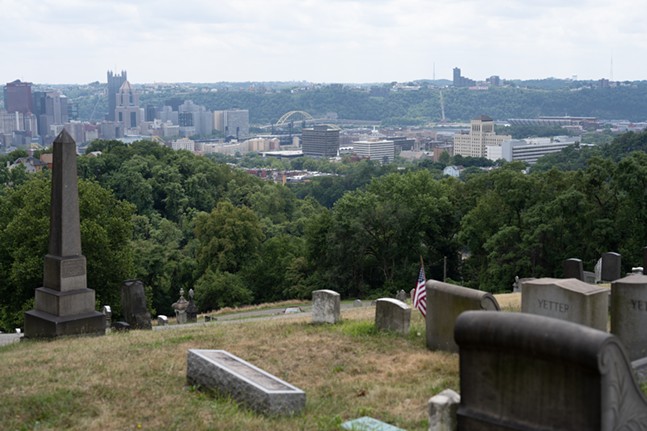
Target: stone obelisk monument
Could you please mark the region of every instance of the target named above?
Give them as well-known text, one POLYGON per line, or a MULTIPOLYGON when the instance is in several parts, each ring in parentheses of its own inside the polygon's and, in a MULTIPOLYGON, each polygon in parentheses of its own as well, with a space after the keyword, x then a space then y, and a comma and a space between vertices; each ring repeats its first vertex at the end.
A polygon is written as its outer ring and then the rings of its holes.
POLYGON ((44 259, 44 272, 43 287, 36 288, 34 309, 25 313, 25 337, 29 338, 87 334, 92 335, 105 335, 105 316, 95 310, 95 291, 87 288, 86 267, 86 260, 81 251, 81 240, 76 157, 76 143, 64 129, 53 142, 53 163, 52 174, 49 241, 48 253, 44 259))

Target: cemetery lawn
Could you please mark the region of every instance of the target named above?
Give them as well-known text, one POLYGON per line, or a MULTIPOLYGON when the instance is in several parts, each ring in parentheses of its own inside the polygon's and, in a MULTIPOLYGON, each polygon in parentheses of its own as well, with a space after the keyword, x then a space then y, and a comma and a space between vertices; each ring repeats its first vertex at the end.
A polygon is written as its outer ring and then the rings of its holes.
POLYGON ((253 319, 231 323, 219 322, 184 328, 109 334, 102 337, 63 338, 50 341, 26 340, 0 348, 0 400, 0 429, 13 430, 147 430, 339 430, 342 422, 364 416, 370 416, 407 430, 427 430, 427 400, 447 387, 458 391, 458 355, 426 350, 424 321, 416 310, 412 310, 411 331, 407 337, 374 331, 374 306, 342 310, 343 323, 336 325, 312 325, 309 315, 267 319, 253 319), (253 412, 228 399, 186 384, 186 351, 193 349, 224 349, 292 384, 305 391, 307 398, 305 412, 291 417, 267 417, 253 412))

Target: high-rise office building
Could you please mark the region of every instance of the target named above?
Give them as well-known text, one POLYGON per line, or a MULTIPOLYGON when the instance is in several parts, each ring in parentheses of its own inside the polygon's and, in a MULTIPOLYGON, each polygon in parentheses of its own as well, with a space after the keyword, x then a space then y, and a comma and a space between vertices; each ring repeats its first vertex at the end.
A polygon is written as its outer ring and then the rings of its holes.
POLYGON ((393 162, 395 155, 395 148, 393 140, 365 140, 353 142, 353 153, 361 157, 362 157, 385 164, 393 162))
POLYGON ((62 125, 68 122, 69 116, 68 98, 56 91, 43 92, 39 91, 33 93, 33 107, 38 123, 38 133, 41 137, 44 143, 49 143, 48 137, 52 139, 56 136, 55 130, 51 128, 54 125, 62 125))
POLYGON ((340 145, 340 129, 327 125, 317 125, 311 128, 303 128, 301 140, 303 154, 308 156, 323 157, 333 157, 337 156, 340 145))
POLYGON ((231 138, 239 140, 245 139, 249 137, 249 110, 233 109, 234 110, 213 111, 213 125, 215 130, 218 130, 224 134, 226 138, 231 138))
POLYGON ((16 80, 5 85, 3 89, 5 110, 10 113, 17 112, 25 114, 33 112, 32 101, 32 93, 31 88, 32 84, 28 82, 21 82, 20 80, 16 80))
POLYGON ((123 71, 118 75, 108 71, 107 74, 107 86, 108 108, 107 121, 115 121, 116 99, 117 94, 123 83, 127 81, 127 72, 123 71))
POLYGON ((459 154, 463 156, 476 157, 486 157, 486 146, 500 146, 503 142, 513 139, 508 135, 496 135, 494 128, 494 122, 489 116, 481 116, 471 121, 471 128, 469 134, 454 134, 454 155, 459 154))
POLYGON ((139 131, 135 131, 132 129, 138 129, 142 122, 142 110, 139 106, 139 96, 130 83, 126 80, 120 88, 115 98, 115 102, 116 106, 115 111, 115 120, 123 125, 124 133, 139 133, 139 131))

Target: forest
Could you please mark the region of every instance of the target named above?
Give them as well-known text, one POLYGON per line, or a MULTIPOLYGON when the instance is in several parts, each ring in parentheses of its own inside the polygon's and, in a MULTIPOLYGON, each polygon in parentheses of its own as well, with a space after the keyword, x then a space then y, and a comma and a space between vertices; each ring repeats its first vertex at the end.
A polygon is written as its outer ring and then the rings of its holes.
MULTIPOLYGON (((529 172, 523 164, 509 162, 485 171, 474 166, 461 179, 442 177, 442 165, 425 162, 395 166, 345 159, 339 164, 300 158, 291 163, 330 169, 334 174, 305 183, 282 185, 262 180, 219 159, 202 157, 147 141, 127 145, 117 141, 95 141, 78 161, 82 248, 87 260, 88 286, 96 291, 98 307, 109 304, 118 316, 120 284, 127 279, 141 279, 146 287, 152 314, 169 314, 181 288, 192 288, 201 311, 296 298, 309 298, 313 290, 324 288, 339 291, 343 298, 374 298, 410 289, 415 285, 421 256, 429 278, 442 279, 489 292, 509 292, 515 277, 561 276, 563 259, 578 257, 589 271, 603 252, 621 252, 625 271, 642 264, 643 249, 647 244, 647 132, 630 132, 600 147, 572 147, 541 161, 529 172)), ((22 167, 10 170, 5 166, 21 154, 15 152, 0 158, 0 329, 6 331, 22 325, 24 311, 33 307, 34 289, 42 285, 43 259, 48 247, 50 171, 28 174, 22 167)))

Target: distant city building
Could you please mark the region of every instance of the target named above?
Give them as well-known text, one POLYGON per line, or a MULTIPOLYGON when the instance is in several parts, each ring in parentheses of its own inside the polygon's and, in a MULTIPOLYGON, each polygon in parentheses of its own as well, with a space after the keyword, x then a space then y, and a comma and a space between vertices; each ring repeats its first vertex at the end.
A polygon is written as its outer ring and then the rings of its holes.
POLYGON ((249 110, 242 110, 236 109, 234 110, 230 110, 214 111, 213 118, 214 129, 223 133, 226 138, 232 138, 238 140, 249 138, 249 110))
POLYGON ((188 138, 184 137, 176 140, 171 143, 171 148, 174 150, 185 150, 193 152, 195 151, 195 141, 192 140, 188 138))
POLYGON ((189 100, 188 100, 178 106, 178 124, 180 127, 180 134, 187 137, 196 135, 203 136, 208 136, 212 135, 214 129, 212 112, 207 110, 204 106, 198 105, 189 100))
MULTIPOLYGON (((41 138, 41 142, 46 145, 51 143, 56 135, 52 126, 65 124, 69 118, 68 100, 66 96, 62 95, 57 91, 39 91, 33 93, 33 103, 34 113, 37 117, 38 129, 38 133, 41 138)), ((79 142, 76 137, 74 137, 75 141, 79 142)))
POLYGON ((471 128, 469 134, 454 134, 454 155, 459 155, 473 157, 486 157, 486 149, 488 145, 493 146, 500 146, 503 142, 513 139, 508 135, 496 135, 494 128, 494 122, 489 116, 482 116, 471 121, 471 128))
POLYGON ((497 159, 503 159, 507 161, 521 161, 530 164, 536 163, 538 159, 548 154, 558 152, 567 147, 574 145, 581 140, 580 137, 559 136, 551 138, 532 138, 520 140, 510 140, 502 143, 500 147, 500 155, 497 159))
POLYGON ((31 83, 27 82, 21 82, 19 79, 6 84, 3 89, 4 102, 5 110, 10 113, 19 112, 24 114, 33 113, 31 83))
POLYGON ((311 128, 304 128, 302 131, 302 136, 301 140, 303 155, 307 156, 322 157, 336 157, 338 153, 340 145, 340 129, 327 125, 317 125, 311 128))
POLYGON ((464 77, 461 74, 461 69, 457 67, 456 66, 453 70, 453 86, 456 87, 468 87, 473 86, 477 83, 474 80, 464 77))
POLYGON ((587 129, 596 129, 599 125, 599 120, 595 117, 584 117, 562 116, 540 116, 539 118, 525 119, 521 118, 507 120, 511 125, 532 126, 559 127, 570 128, 577 127, 587 129))
POLYGON ((353 153, 361 157, 387 164, 392 162, 395 156, 395 150, 394 141, 390 140, 368 140, 364 141, 357 141, 352 144, 353 148, 353 153))
POLYGON ((115 121, 116 118, 115 115, 117 104, 117 99, 116 97, 121 87, 127 80, 127 72, 123 71, 118 75, 108 70, 107 75, 107 88, 108 108, 107 121, 115 121))
POLYGON ((443 175, 445 175, 450 176, 455 178, 459 178, 461 173, 464 169, 464 166, 448 165, 450 166, 446 166, 443 170, 443 175))
POLYGON ((115 99, 116 103, 115 114, 116 121, 123 125, 125 135, 126 134, 134 134, 139 133, 139 129, 142 122, 142 110, 139 106, 139 95, 126 79, 119 90, 115 99))

